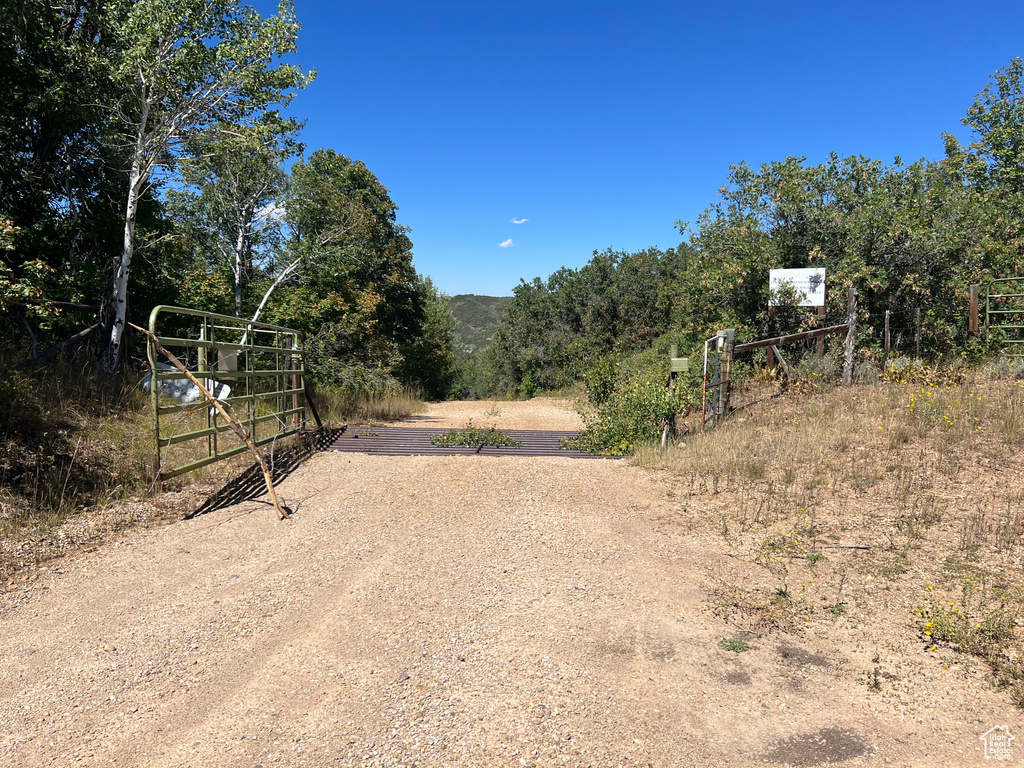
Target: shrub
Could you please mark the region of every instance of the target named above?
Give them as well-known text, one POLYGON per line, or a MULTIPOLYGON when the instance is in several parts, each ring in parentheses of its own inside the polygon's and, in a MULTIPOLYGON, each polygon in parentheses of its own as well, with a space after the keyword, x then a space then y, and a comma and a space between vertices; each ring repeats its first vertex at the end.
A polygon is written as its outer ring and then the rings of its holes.
POLYGON ((432 436, 430 440, 434 445, 450 447, 457 446, 475 447, 482 446, 521 448, 522 443, 493 427, 487 428, 479 428, 474 426, 471 418, 464 429, 451 429, 444 433, 432 436))
POLYGON ((873 362, 865 361, 855 364, 853 376, 858 383, 865 384, 877 384, 880 378, 878 369, 873 362))
POLYGON ((589 402, 594 405, 600 405, 606 403, 614 394, 617 377, 617 362, 615 356, 607 355, 601 357, 589 368, 584 377, 584 383, 589 402))
POLYGON ((636 375, 614 391, 603 403, 582 405, 581 411, 586 427, 573 446, 582 450, 613 455, 625 455, 633 452, 639 444, 659 440, 663 423, 672 419, 687 407, 691 400, 689 387, 681 386, 674 390, 667 389, 662 373, 650 372, 636 375))
POLYGON ((537 393, 539 388, 532 376, 529 372, 526 373, 521 382, 518 389, 519 395, 524 399, 532 399, 537 393))
POLYGON ((839 345, 835 345, 826 352, 825 357, 818 357, 816 353, 807 353, 796 366, 796 375, 799 380, 817 383, 838 381, 842 370, 843 362, 843 348, 839 345))
POLYGON ((980 367, 980 373, 992 379, 1015 379, 1024 376, 1024 360, 1020 360, 1002 355, 980 367))
POLYGON ((723 640, 718 644, 723 650, 739 653, 749 651, 751 647, 748 643, 740 639, 728 638, 723 640))

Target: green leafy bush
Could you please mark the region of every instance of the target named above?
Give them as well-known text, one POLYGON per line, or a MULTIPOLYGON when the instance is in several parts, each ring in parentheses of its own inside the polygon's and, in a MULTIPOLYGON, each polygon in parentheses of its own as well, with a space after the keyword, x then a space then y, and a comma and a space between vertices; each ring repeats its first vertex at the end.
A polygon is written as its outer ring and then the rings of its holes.
POLYGON ((608 396, 604 402, 583 404, 580 408, 586 426, 580 437, 573 441, 573 447, 590 452, 614 455, 625 455, 633 452, 639 444, 659 440, 663 423, 672 419, 690 404, 690 390, 684 386, 673 390, 666 387, 663 374, 649 372, 632 377, 608 396))
POLYGON ((615 356, 607 355, 600 358, 589 368, 584 377, 584 382, 589 402, 595 405, 600 405, 608 401, 614 393, 617 377, 617 362, 615 356))
POLYGON ((458 446, 474 447, 483 445, 501 447, 522 448, 522 443, 493 427, 483 429, 475 427, 471 418, 464 429, 453 429, 441 434, 435 435, 429 438, 434 445, 449 447, 458 446))

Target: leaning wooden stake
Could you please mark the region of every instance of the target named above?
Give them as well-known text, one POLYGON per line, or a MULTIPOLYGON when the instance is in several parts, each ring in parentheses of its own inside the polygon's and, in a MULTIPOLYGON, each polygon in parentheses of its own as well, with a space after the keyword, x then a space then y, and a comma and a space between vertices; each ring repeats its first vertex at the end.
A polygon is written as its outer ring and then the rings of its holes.
POLYGON ((139 326, 129 323, 132 327, 146 335, 154 345, 157 350, 162 354, 181 372, 194 384, 226 421, 234 433, 244 442, 259 464, 263 473, 266 485, 273 504, 281 519, 290 518, 290 512, 279 502, 268 466, 254 443, 241 426, 234 421, 220 402, 213 395, 181 362, 177 357, 163 347, 156 336, 148 330, 139 326))
POLYGON ((772 351, 777 359, 779 364, 782 369, 786 379, 786 385, 792 384, 794 377, 793 371, 783 358, 777 345, 772 345, 767 348, 772 351))

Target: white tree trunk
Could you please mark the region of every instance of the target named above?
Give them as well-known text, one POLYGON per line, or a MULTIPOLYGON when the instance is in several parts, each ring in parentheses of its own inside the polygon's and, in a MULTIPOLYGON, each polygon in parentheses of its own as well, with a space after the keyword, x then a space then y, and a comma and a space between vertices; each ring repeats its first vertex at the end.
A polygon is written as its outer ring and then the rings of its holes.
MULTIPOLYGON (((276 288, 293 275, 297 270, 300 264, 301 259, 296 259, 284 268, 267 290, 262 298, 260 303, 253 317, 251 318, 251 322, 256 322, 265 307, 268 300, 276 288)), ((242 347, 246 344, 249 332, 247 329, 241 340, 242 347)))
POLYGON ((146 158, 147 141, 146 131, 149 109, 148 103, 144 101, 132 159, 126 206, 124 236, 122 253, 114 268, 113 291, 114 316, 108 348, 107 361, 107 373, 112 374, 120 364, 123 354, 122 345, 126 322, 129 274, 135 246, 135 228, 139 201, 148 178, 150 168, 146 158))
POLYGON ((111 373, 119 366, 122 355, 122 344, 127 313, 128 283, 131 263, 134 251, 134 235, 140 191, 140 170, 137 163, 133 161, 126 211, 123 248, 122 253, 115 267, 113 286, 114 316, 108 350, 107 369, 111 373))
POLYGON ((237 235, 234 250, 234 263, 233 268, 235 284, 235 310, 237 318, 242 316, 242 286, 244 266, 245 232, 245 227, 240 221, 237 227, 237 235))

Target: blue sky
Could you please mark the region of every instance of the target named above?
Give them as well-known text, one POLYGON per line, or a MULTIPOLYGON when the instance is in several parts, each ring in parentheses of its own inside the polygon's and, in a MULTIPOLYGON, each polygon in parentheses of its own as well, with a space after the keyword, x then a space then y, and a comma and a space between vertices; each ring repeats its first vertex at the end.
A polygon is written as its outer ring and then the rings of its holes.
MULTIPOLYGON (((715 199, 732 163, 744 161, 754 165, 798 154, 818 163, 831 151, 887 160, 941 157, 943 130, 969 139, 959 120, 991 74, 1024 52, 1024 3, 996 1, 977 6, 963 2, 768 3, 764 2, 419 2, 295 0, 302 27, 296 63, 319 71, 318 80, 298 96, 291 111, 307 121, 303 137, 309 151, 325 146, 364 162, 390 191, 413 241, 416 267, 445 292, 508 295, 521 278, 545 277, 561 266, 580 267, 596 250, 675 246, 680 240, 674 221, 693 221, 715 199)), ((272 3, 255 2, 266 13, 272 3)))

